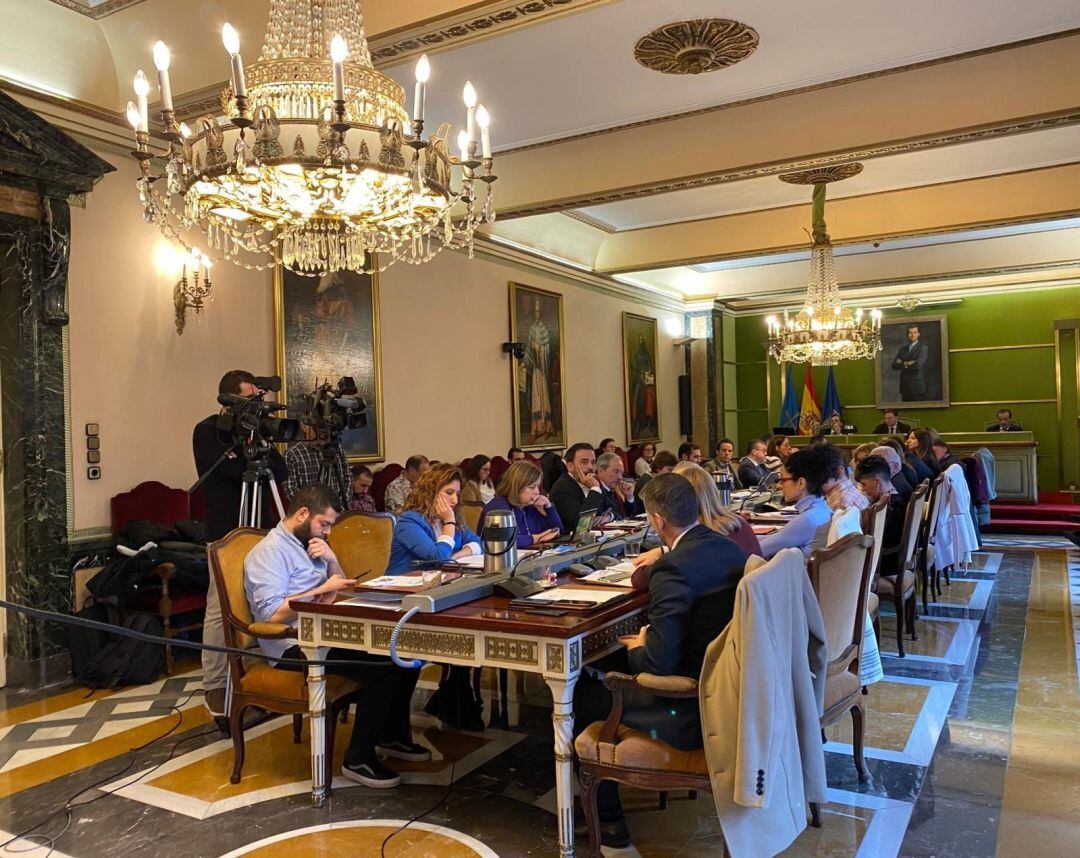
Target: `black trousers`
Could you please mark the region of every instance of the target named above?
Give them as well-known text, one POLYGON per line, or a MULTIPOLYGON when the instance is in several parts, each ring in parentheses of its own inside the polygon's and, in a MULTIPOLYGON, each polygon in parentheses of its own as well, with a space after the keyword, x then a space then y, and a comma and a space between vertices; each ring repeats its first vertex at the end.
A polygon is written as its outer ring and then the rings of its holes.
MULTIPOLYGON (((624 692, 623 724, 646 733, 680 750, 692 750, 702 746, 697 699, 660 698, 637 691, 624 692)), ((574 739, 595 721, 605 721, 611 710, 612 695, 598 678, 583 670, 574 690, 574 739)), ((596 794, 600 822, 615 822, 623 817, 618 787, 614 781, 600 781, 596 794)), ((630 673, 626 652, 622 650, 602 659, 589 666, 600 671, 630 673)))
MULTIPOLYGON (((326 655, 327 660, 361 660, 354 665, 339 667, 327 666, 325 672, 350 678, 361 683, 362 689, 359 699, 351 738, 344 762, 352 767, 375 760, 375 744, 387 741, 411 741, 410 721, 411 699, 421 671, 396 667, 389 659, 348 649, 331 648, 326 655)), ((305 658, 302 649, 296 644, 285 651, 283 657, 293 659, 305 658)), ((289 665, 279 665, 278 669, 299 670, 303 668, 289 665)))

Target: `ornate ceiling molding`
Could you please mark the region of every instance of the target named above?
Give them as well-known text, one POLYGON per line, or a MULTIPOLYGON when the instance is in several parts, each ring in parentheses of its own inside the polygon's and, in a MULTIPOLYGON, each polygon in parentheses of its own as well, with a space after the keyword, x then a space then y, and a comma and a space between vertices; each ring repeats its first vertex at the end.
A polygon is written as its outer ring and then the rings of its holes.
POLYGON ((563 215, 599 230, 607 234, 613 234, 618 231, 616 228, 601 220, 575 210, 562 211, 563 215))
POLYGON ((78 13, 90 18, 97 20, 143 2, 143 0, 106 0, 95 5, 90 5, 84 0, 49 0, 54 4, 78 13))
POLYGON ((759 46, 759 35, 752 27, 734 20, 718 18, 704 18, 673 22, 657 28, 641 37, 634 47, 634 56, 638 63, 651 70, 666 74, 685 75, 707 73, 731 66, 749 57, 759 46))
POLYGON ((820 154, 793 161, 765 163, 710 173, 675 181, 662 181, 629 187, 606 193, 555 201, 509 210, 500 209, 499 218, 516 218, 580 208, 768 176, 835 167, 850 162, 1002 137, 1022 133, 1072 125, 1080 123, 1080 109, 1030 118, 1019 121, 962 129, 939 135, 885 142, 870 147, 820 154))
POLYGON ((826 82, 789 89, 754 97, 636 121, 509 148, 499 149, 498 154, 503 156, 623 131, 746 106, 785 97, 820 91, 849 84, 907 72, 1009 50, 1080 35, 1080 27, 1068 30, 929 60, 861 74, 826 82))
POLYGON ((369 37, 370 52, 376 67, 397 64, 428 51, 443 50, 524 27, 548 21, 556 17, 578 12, 607 3, 613 0, 503 0, 487 6, 481 14, 474 8, 462 13, 424 22, 414 26, 369 37))
POLYGON ((780 181, 790 184, 799 185, 811 185, 824 184, 842 181, 860 174, 864 167, 859 161, 836 165, 783 174, 779 176, 780 181))

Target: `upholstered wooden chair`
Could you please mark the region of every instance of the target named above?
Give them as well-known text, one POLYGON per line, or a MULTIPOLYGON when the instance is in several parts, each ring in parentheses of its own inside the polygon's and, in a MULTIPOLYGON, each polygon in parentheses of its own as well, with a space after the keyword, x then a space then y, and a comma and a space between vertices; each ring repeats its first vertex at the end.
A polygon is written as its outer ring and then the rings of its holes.
POLYGON ((489 477, 493 484, 497 485, 499 481, 508 469, 510 464, 508 460, 501 456, 496 456, 491 459, 490 466, 490 472, 489 477))
POLYGON ((924 510, 929 489, 927 481, 923 481, 912 495, 907 506, 901 539, 898 547, 897 568, 898 572, 895 577, 878 576, 874 581, 879 598, 893 601, 896 617, 896 631, 898 655, 905 658, 903 635, 906 627, 913 640, 917 640, 916 620, 917 616, 916 601, 916 590, 919 536, 923 528, 924 510))
MULTIPOLYGON (((937 600, 941 594, 941 581, 942 573, 934 568, 934 552, 937 533, 940 506, 943 501, 945 492, 944 485, 945 478, 943 474, 935 478, 930 487, 928 500, 925 506, 921 532, 919 538, 919 557, 918 566, 923 587, 924 610, 927 609, 928 595, 937 600)), ((950 583, 947 571, 945 575, 946 584, 950 583)))
POLYGON ((371 490, 372 496, 379 511, 385 511, 385 495, 388 485, 402 473, 404 469, 400 464, 391 463, 386 465, 374 474, 371 490))
MULTIPOLYGON (((246 667, 244 657, 230 652, 228 657, 232 688, 231 700, 228 713, 234 748, 234 765, 230 780, 234 784, 239 783, 245 755, 244 714, 247 708, 254 706, 270 712, 293 715, 293 741, 300 742, 302 716, 309 710, 307 672, 275 668, 263 659, 254 660, 246 667)), ((226 647, 243 650, 255 648, 257 638, 278 639, 294 637, 294 630, 286 624, 253 622, 244 587, 244 559, 267 532, 252 528, 239 528, 208 547, 210 567, 222 608, 226 647)), ((327 674, 326 679, 327 688, 326 731, 326 784, 332 783, 334 750, 335 717, 359 697, 360 687, 354 680, 327 674)))
POLYGON ((339 517, 332 527, 328 542, 338 559, 347 577, 363 581, 383 575, 389 563, 395 519, 390 513, 369 513, 358 510, 351 510, 339 517))
POLYGON ((879 597, 875 591, 876 581, 879 566, 886 516, 889 503, 889 496, 885 495, 876 502, 862 511, 860 518, 862 532, 874 539, 871 556, 872 581, 871 586, 871 591, 868 596, 868 615, 871 619, 875 635, 880 645, 879 597))
MULTIPOLYGON (((865 535, 851 534, 812 554, 808 564, 808 572, 824 619, 828 657, 824 707, 821 723, 823 729, 850 713, 852 719, 854 763, 860 783, 868 780, 863 753, 864 733, 864 713, 861 695, 860 660, 870 583, 873 538, 865 535)), ((815 822, 819 820, 818 809, 812 806, 815 822)))
MULTIPOLYGON (((599 823, 596 805, 596 790, 601 781, 608 780, 645 790, 658 791, 663 797, 666 791, 680 789, 713 792, 704 747, 689 751, 678 750, 661 741, 621 723, 625 690, 638 689, 659 697, 678 698, 697 698, 698 680, 678 675, 660 676, 643 673, 634 676, 608 671, 603 684, 612 692, 612 707, 606 721, 592 724, 578 736, 574 746, 580 762, 579 778, 581 800, 589 830, 589 857, 601 857, 599 823)), ((723 856, 729 855, 724 845, 723 856)))
POLYGON ((467 527, 475 533, 479 532, 479 527, 484 504, 478 502, 464 501, 460 505, 460 509, 463 520, 467 527))

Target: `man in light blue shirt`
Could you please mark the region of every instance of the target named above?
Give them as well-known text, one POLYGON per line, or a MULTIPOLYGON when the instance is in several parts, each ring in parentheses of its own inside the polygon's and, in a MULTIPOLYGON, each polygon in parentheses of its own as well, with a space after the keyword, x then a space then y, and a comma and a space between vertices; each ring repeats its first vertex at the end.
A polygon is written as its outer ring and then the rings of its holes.
MULTIPOLYGON (((326 540, 338 515, 330 489, 319 482, 302 489, 291 499, 287 517, 269 532, 245 558, 244 574, 245 594, 255 622, 286 624, 295 628, 298 613, 290 607, 291 600, 333 602, 339 592, 352 586, 326 540)), ((379 757, 417 761, 430 760, 430 750, 412 741, 409 720, 412 696, 420 671, 399 668, 387 659, 347 649, 330 648, 326 659, 355 661, 355 665, 327 667, 327 671, 357 680, 362 687, 351 738, 342 769, 343 776, 373 788, 389 788, 401 784, 400 776, 381 762, 379 757)), ((259 647, 273 658, 303 659, 303 650, 291 640, 259 639, 259 647)), ((295 666, 275 665, 281 669, 300 670, 295 666)))
POLYGON ((776 532, 764 538, 760 542, 763 556, 768 559, 784 548, 794 547, 802 550, 807 559, 815 549, 825 547, 832 512, 822 496, 824 485, 830 477, 827 460, 818 447, 811 446, 792 453, 780 467, 780 487, 786 504, 795 506, 797 513, 790 521, 776 532))

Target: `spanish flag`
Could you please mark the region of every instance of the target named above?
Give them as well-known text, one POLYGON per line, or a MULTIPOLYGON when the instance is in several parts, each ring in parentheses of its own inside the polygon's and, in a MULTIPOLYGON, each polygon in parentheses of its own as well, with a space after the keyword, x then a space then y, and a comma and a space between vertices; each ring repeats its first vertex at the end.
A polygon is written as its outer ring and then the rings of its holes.
POLYGON ((821 410, 811 372, 811 365, 807 362, 799 421, 799 435, 813 435, 817 430, 821 422, 821 410))

